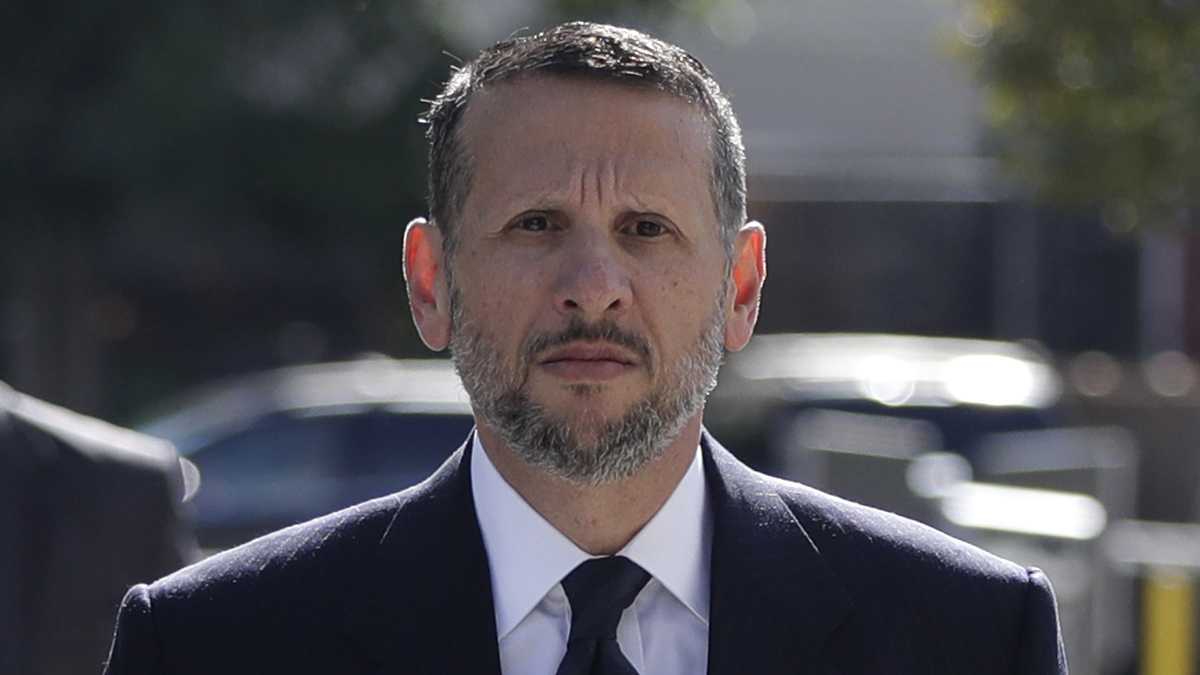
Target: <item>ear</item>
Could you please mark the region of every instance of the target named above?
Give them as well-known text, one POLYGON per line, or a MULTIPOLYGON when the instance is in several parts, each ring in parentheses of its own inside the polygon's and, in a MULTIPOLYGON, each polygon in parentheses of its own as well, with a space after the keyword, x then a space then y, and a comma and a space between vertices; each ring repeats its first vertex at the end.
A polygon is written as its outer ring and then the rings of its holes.
POLYGON ((408 224, 404 237, 403 266, 412 317, 423 342, 433 351, 440 351, 448 345, 451 327, 449 294, 445 278, 443 240, 440 230, 424 218, 416 218, 408 224))
POLYGON ((757 320, 762 287, 766 277, 765 246, 766 237, 763 225, 756 221, 750 221, 741 228, 736 237, 734 247, 730 283, 724 341, 725 348, 730 351, 738 351, 745 347, 752 335, 757 320))

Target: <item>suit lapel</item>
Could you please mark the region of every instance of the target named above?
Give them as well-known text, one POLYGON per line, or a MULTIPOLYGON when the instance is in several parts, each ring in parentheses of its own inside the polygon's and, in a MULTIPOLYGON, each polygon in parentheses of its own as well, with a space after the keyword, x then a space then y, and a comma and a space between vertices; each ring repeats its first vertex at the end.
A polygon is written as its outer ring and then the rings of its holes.
POLYGON ((850 609, 850 598, 798 520, 768 480, 746 468, 705 432, 702 441, 706 478, 713 510, 713 541, 708 674, 719 675, 821 672, 821 651, 829 636, 850 609))
MULTIPOLYGON (((346 637, 370 663, 369 673, 467 673, 483 675, 500 673, 490 574, 474 508, 469 475, 471 439, 425 483, 394 498, 405 513, 386 530, 372 558, 357 566, 344 600, 346 637)), ((850 599, 791 510, 767 480, 743 466, 705 432, 702 443, 708 489, 713 508, 713 540, 708 671, 710 675, 817 673, 825 641, 851 608, 850 599)))
POLYGON ((374 558, 366 563, 353 584, 345 603, 346 635, 365 653, 377 673, 445 673, 500 674, 500 670, 489 568, 477 522, 470 483, 471 437, 427 482, 396 497, 404 515, 394 520, 382 537, 374 558))

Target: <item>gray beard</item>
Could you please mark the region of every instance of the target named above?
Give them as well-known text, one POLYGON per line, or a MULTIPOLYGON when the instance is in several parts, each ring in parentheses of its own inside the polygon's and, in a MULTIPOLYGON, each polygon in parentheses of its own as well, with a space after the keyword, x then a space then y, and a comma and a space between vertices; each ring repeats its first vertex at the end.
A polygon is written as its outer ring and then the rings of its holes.
MULTIPOLYGON (((550 347, 578 340, 605 340, 625 347, 642 356, 642 366, 653 372, 649 345, 642 337, 626 332, 610 320, 591 325, 574 318, 562 333, 531 335, 522 347, 518 364, 510 370, 484 329, 463 316, 459 294, 451 288, 452 328, 450 347, 454 365, 468 393, 476 416, 495 430, 515 454, 528 464, 572 483, 594 486, 627 479, 661 456, 691 418, 700 411, 713 388, 724 353, 723 334, 725 315, 720 299, 725 295, 724 288, 694 345, 677 363, 669 364, 660 385, 632 405, 623 416, 590 429, 554 414, 530 399, 527 387, 529 370, 538 353, 550 347)), ((585 384, 570 387, 578 397, 598 394, 601 386, 585 384)))

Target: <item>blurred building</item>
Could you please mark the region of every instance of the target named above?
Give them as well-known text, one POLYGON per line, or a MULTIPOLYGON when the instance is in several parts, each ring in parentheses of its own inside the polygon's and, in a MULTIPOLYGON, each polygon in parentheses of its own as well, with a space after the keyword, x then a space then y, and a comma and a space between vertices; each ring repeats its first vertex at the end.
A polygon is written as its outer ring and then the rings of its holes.
POLYGON ((1138 350, 1138 240, 1113 234, 1096 215, 1056 213, 1032 207, 997 167, 980 114, 981 96, 967 69, 950 52, 946 43, 964 38, 956 4, 919 0, 798 3, 766 0, 728 3, 727 17, 706 27, 683 23, 669 33, 708 63, 730 94, 743 123, 750 168, 751 216, 764 220, 770 231, 769 274, 761 326, 765 332, 852 330, 1038 340, 1055 351, 1099 349, 1128 353, 1138 350))

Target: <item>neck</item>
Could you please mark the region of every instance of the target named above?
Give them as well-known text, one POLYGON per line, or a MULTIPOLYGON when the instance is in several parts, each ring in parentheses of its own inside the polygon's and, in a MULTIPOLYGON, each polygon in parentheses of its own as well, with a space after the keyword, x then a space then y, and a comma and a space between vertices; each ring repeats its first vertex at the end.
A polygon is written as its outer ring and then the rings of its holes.
POLYGON ((659 510, 673 492, 692 462, 700 438, 701 416, 699 412, 658 458, 627 479, 597 486, 581 485, 552 476, 526 463, 511 450, 492 429, 483 424, 477 426, 485 452, 499 473, 528 504, 552 525, 581 549, 592 555, 612 555, 621 550, 659 510))

